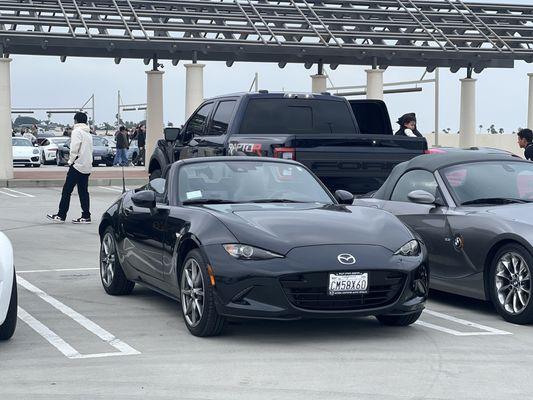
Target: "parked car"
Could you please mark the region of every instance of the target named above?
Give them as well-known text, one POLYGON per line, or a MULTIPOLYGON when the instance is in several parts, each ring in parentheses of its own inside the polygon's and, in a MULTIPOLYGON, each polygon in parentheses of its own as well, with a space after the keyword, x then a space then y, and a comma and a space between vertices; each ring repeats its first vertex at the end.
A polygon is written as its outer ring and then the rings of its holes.
MULTIPOLYGON (((135 164, 137 160, 137 158, 139 154, 139 150, 137 142, 137 140, 132 140, 129 145, 129 149, 127 151, 127 155, 129 162, 135 164)), ((108 140, 110 148, 111 146, 114 155, 115 153, 116 155, 116 143, 115 139, 111 136, 106 136, 106 140, 108 140)))
POLYGON ((55 137, 51 137, 39 138, 37 141, 39 148, 41 152, 41 160, 43 164, 56 163, 57 153, 60 145, 64 144, 70 139, 67 137, 55 137))
POLYGON ((21 137, 12 137, 12 148, 13 164, 14 166, 37 167, 41 167, 41 157, 40 152, 38 147, 34 147, 29 139, 21 137))
POLYGON ((428 154, 444 154, 457 152, 470 151, 481 152, 487 154, 505 154, 514 156, 519 158, 519 156, 509 151, 496 148, 486 147, 476 147, 478 146, 462 148, 456 147, 438 146, 440 147, 432 147, 428 150, 428 154))
POLYGON ((533 323, 533 302, 531 298, 533 262, 533 163, 505 154, 496 155, 467 151, 421 156, 397 166, 383 186, 370 198, 356 199, 353 204, 371 206, 391 212, 420 235, 428 248, 431 274, 431 287, 443 291, 491 301, 500 315, 508 321, 520 324, 533 323))
MULTIPOLYGON (((92 135, 93 145, 93 166, 97 166, 101 164, 104 164, 108 166, 112 166, 114 159, 114 154, 112 149, 109 143, 108 139, 98 136, 92 135)), ((63 144, 58 146, 57 156, 56 160, 56 164, 59 166, 67 165, 70 154, 70 138, 63 144)))
POLYGON ((13 259, 13 250, 10 241, 4 234, 0 232, 0 340, 7 340, 11 338, 15 332, 17 321, 17 300, 18 302, 17 291, 16 277, 13 259))
POLYGON ((307 317, 349 317, 373 315, 384 324, 405 326, 415 322, 423 310, 428 288, 425 249, 415 235, 395 217, 381 210, 341 205, 339 201, 351 203, 353 195, 340 189, 335 198, 303 164, 283 159, 240 157, 215 157, 183 160, 173 164, 165 176, 151 181, 145 188, 126 192, 104 213, 99 228, 101 242, 100 259, 101 281, 106 292, 113 295, 130 294, 137 282, 181 301, 185 325, 194 336, 219 335, 227 317, 290 320, 307 317))
POLYGON ((160 177, 165 168, 177 160, 196 157, 245 155, 252 156, 268 156, 277 158, 298 160, 314 172, 330 190, 345 189, 353 193, 362 194, 379 188, 395 165, 424 153, 428 149, 425 138, 394 136, 385 102, 374 100, 347 100, 340 97, 321 94, 297 94, 261 92, 222 96, 204 101, 188 120, 182 128, 166 128, 165 140, 159 140, 149 163, 150 178, 160 177))

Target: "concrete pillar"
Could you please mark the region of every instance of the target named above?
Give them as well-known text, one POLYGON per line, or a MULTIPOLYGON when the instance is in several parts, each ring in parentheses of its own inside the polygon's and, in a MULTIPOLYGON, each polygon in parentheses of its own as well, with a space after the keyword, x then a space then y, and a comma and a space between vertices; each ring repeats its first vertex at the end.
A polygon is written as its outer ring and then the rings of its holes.
POLYGON ((529 100, 527 110, 527 126, 529 129, 533 129, 533 73, 531 74, 527 74, 528 77, 529 75, 529 100))
POLYGON ((203 101, 203 71, 205 64, 192 63, 190 64, 185 64, 186 72, 186 87, 185 110, 185 120, 189 117, 203 101))
POLYGON ((12 135, 11 110, 10 67, 11 59, 7 58, 0 58, 0 180, 4 180, 13 179, 12 143, 11 139, 12 135))
POLYGON ((317 74, 315 75, 311 75, 312 83, 312 93, 319 93, 326 92, 327 90, 327 75, 321 74, 317 74))
POLYGON ((147 98, 146 121, 146 140, 145 167, 148 171, 150 157, 157 145, 157 140, 163 138, 164 121, 163 118, 163 71, 154 71, 152 70, 147 72, 147 98))
POLYGON ((460 79, 461 83, 460 121, 460 130, 459 147, 469 147, 476 146, 476 79, 468 78, 460 79))
POLYGON ((383 100, 383 76, 384 70, 380 69, 366 69, 367 77, 367 99, 383 100))

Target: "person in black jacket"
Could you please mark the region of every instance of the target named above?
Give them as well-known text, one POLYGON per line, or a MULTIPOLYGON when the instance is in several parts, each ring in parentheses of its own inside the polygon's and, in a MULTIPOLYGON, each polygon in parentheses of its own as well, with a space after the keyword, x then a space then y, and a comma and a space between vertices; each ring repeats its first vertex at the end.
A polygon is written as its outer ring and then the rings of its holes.
POLYGON ((117 131, 115 135, 116 145, 116 154, 114 160, 114 165, 117 166, 117 165, 126 166, 128 165, 128 160, 127 151, 129 148, 129 141, 127 131, 124 126, 120 126, 119 131, 117 131))
POLYGON ((533 131, 530 129, 522 129, 517 133, 518 139, 518 143, 519 147, 524 149, 524 157, 528 160, 533 161, 533 131))
POLYGON ((137 131, 136 137, 139 150, 139 154, 137 158, 137 162, 136 165, 140 166, 144 166, 145 164, 145 153, 146 139, 146 135, 145 126, 141 125, 137 131))
POLYGON ((417 129, 417 122, 415 113, 408 113, 401 116, 397 122, 400 126, 400 129, 394 134, 396 135, 414 137, 423 137, 421 133, 417 129))

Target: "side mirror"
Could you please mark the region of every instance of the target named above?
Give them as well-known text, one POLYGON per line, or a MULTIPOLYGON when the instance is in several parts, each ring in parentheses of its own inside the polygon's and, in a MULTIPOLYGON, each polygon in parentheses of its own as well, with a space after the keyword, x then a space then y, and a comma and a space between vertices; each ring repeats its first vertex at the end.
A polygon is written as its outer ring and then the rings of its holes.
POLYGON ((175 142, 176 140, 180 140, 180 136, 181 130, 180 128, 168 127, 164 129, 164 137, 166 141, 171 142, 175 142))
POLYGON ((155 192, 148 190, 145 190, 134 193, 131 198, 134 205, 141 208, 147 208, 152 209, 156 207, 156 199, 155 192))
POLYGON ((352 204, 354 199, 354 195, 351 193, 345 190, 336 190, 334 196, 340 204, 352 204))
POLYGON ((435 196, 428 192, 423 190, 414 190, 416 191, 411 191, 407 196, 410 201, 417 204, 429 204, 427 205, 435 204, 436 201, 435 196))

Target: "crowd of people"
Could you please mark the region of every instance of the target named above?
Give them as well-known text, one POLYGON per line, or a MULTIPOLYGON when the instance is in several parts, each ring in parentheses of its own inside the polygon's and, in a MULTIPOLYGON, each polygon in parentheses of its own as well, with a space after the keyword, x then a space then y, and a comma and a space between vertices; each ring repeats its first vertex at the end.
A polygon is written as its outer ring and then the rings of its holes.
POLYGON ((129 130, 124 126, 120 126, 118 131, 115 133, 116 151, 114 162, 114 166, 127 166, 129 163, 127 152, 132 141, 136 139, 139 152, 136 159, 132 160, 132 164, 139 166, 145 166, 145 156, 146 132, 145 125, 141 124, 129 130))

